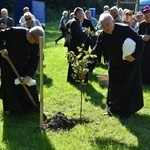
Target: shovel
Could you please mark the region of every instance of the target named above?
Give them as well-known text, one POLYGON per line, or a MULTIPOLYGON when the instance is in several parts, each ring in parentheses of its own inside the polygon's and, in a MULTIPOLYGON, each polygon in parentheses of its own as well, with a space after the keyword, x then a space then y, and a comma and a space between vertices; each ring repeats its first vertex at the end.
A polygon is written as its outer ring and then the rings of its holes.
MULTIPOLYGON (((22 80, 20 76, 12 62, 7 54, 6 53, 5 57, 13 71, 19 80, 21 84, 22 82, 22 80)), ((30 100, 35 107, 37 111, 38 110, 39 112, 39 107, 35 102, 32 96, 27 88, 25 84, 22 84, 23 87, 30 100)))

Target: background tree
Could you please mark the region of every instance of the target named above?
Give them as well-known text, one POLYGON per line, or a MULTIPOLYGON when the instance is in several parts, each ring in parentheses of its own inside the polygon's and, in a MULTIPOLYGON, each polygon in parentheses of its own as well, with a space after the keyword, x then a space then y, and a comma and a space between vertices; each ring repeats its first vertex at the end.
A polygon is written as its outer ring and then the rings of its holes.
MULTIPOLYGON (((55 21, 60 19, 63 10, 69 10, 67 11, 71 12, 73 11, 75 7, 81 7, 85 9, 92 8, 96 8, 96 13, 98 18, 101 12, 102 13, 104 4, 105 5, 109 5, 111 7, 115 5, 116 5, 117 0, 83 0, 36 0, 39 1, 45 2, 46 8, 46 15, 47 21, 55 21)), ((4 0, 0 0, 0 8, 4 8, 4 7, 8 9, 9 15, 10 13, 12 17, 13 15, 15 10, 14 9, 14 3, 19 0, 10 0, 8 1, 4 0)), ((128 8, 132 10, 134 10, 135 6, 130 4, 131 5, 127 4, 129 5, 125 4, 127 5, 121 5, 119 6, 123 8, 128 8)), ((135 1, 133 0, 128 0, 129 1, 135 1)), ((30 0, 26 0, 27 1, 32 1, 30 0)), ((126 0, 122 0, 122 1, 126 1, 126 0)), ((26 1, 24 0, 22 0, 22 1, 26 1)))

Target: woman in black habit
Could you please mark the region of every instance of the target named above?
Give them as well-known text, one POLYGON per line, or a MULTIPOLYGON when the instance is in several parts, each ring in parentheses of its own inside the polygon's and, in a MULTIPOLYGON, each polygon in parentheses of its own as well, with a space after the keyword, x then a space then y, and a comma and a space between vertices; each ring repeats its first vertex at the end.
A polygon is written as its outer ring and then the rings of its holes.
MULTIPOLYGON (((23 88, 22 85, 15 85, 14 82, 17 77, 16 76, 5 57, 8 53, 8 56, 12 62, 21 77, 25 77, 22 83, 22 84, 26 84, 30 82, 30 80, 34 75, 35 71, 36 71, 39 60, 39 36, 43 36, 44 34, 43 29, 40 27, 33 27, 33 28, 29 30, 24 28, 18 27, 12 27, 14 28, 10 28, 0 31, 0 45, 1 55, 4 57, 1 57, 1 92, 3 103, 3 105, 4 111, 8 111, 10 114, 15 115, 22 115, 30 112, 35 110, 35 106, 34 106, 26 93, 23 88)), ((27 87, 33 98, 36 104, 39 106, 39 104, 38 93, 36 89, 36 85, 33 86, 27 87)))
POLYGON ((141 60, 141 64, 142 76, 142 83, 145 85, 150 85, 150 60, 149 62, 150 56, 150 8, 149 6, 145 6, 144 8, 143 6, 142 12, 144 13, 145 17, 145 21, 144 21, 141 23, 140 24, 138 33, 139 33, 140 36, 141 34, 143 41, 144 39, 144 45, 145 43, 144 49, 141 60))
POLYGON ((143 48, 143 41, 141 37, 136 33, 128 26, 123 24, 115 24, 113 19, 111 15, 109 13, 105 13, 100 16, 100 20, 102 25, 103 30, 99 35, 98 40, 96 46, 93 51, 93 53, 99 55, 101 50, 104 50, 108 56, 110 60, 109 64, 109 82, 107 100, 106 104, 107 110, 107 114, 110 115, 117 115, 122 118, 127 118, 139 110, 143 107, 143 94, 142 89, 141 74, 140 59, 142 54, 143 48), (135 52, 125 58, 127 60, 123 60, 122 57, 123 52, 122 51, 122 46, 126 38, 129 38, 135 41, 136 45, 135 52))

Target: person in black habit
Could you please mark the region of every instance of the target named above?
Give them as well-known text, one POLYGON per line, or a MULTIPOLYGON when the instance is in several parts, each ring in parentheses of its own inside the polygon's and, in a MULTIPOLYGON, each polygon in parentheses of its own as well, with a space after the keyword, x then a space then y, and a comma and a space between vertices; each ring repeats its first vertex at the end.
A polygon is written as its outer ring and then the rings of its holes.
POLYGON ((109 69, 108 71, 109 75, 109 79, 108 92, 106 105, 107 111, 105 114, 112 115, 116 115, 123 119, 125 119, 129 117, 142 108, 144 104, 143 99, 142 82, 141 78, 141 74, 140 61, 144 45, 141 37, 128 26, 124 24, 119 24, 115 23, 112 17, 109 13, 105 13, 100 16, 100 20, 102 25, 103 31, 99 34, 97 43, 92 53, 97 55, 98 56, 99 55, 101 50, 105 51, 109 58, 109 69), (135 42, 136 46, 134 52, 128 55, 123 59, 122 56, 123 55, 122 46, 124 42, 127 38, 131 39, 135 42))
POLYGON ((145 45, 144 46, 144 51, 142 55, 141 63, 142 77, 142 81, 143 85, 150 85, 150 60, 149 62, 150 56, 150 7, 148 6, 144 6, 142 10, 142 12, 143 12, 145 16, 145 20, 144 21, 140 23, 139 27, 139 31, 138 32, 140 36, 141 36, 143 40, 145 45))
POLYGON ((96 43, 97 36, 93 34, 96 32, 96 31, 93 26, 90 20, 86 18, 85 17, 82 23, 82 30, 84 30, 86 28, 90 28, 90 31, 93 32, 91 36, 90 34, 85 41, 85 50, 88 50, 90 45, 92 49, 95 45, 96 43))
MULTIPOLYGON (((86 27, 83 31, 82 28, 81 22, 82 24, 84 17, 84 13, 82 8, 78 7, 76 9, 75 7, 74 13, 75 17, 70 21, 72 21, 70 26, 71 34, 70 50, 68 51, 72 51, 76 54, 74 55, 78 55, 79 53, 77 48, 78 46, 81 47, 81 46, 85 41, 85 40, 87 37, 89 33, 88 34, 88 30, 86 27)), ((71 64, 69 64, 67 79, 67 82, 74 83, 75 83, 75 81, 72 77, 73 70, 72 69, 71 64)), ((88 78, 86 74, 85 82, 87 82, 88 78)))
MULTIPOLYGON (((5 29, 0 32, 0 48, 2 57, 1 58, 1 94, 3 102, 3 109, 13 115, 23 115, 29 113, 33 111, 37 111, 26 93, 23 88, 22 85, 15 85, 14 81, 17 78, 11 67, 6 59, 7 54, 21 77, 24 77, 22 84, 28 84, 34 75, 37 68, 37 66, 39 62, 39 36, 44 36, 44 32, 42 28, 42 27, 37 26, 30 29, 26 29, 21 27, 14 27, 5 29)), ((38 107, 39 106, 38 91, 37 93, 36 85, 32 85, 34 86, 27 87, 33 98, 38 107)))

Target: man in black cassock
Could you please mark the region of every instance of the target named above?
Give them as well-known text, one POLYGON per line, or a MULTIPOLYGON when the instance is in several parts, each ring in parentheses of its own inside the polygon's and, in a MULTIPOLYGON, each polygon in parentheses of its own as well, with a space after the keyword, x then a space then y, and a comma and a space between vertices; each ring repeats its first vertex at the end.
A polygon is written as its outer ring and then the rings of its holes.
POLYGON ((93 51, 93 53, 99 55, 101 50, 104 50, 108 56, 110 60, 108 74, 109 72, 109 82, 107 100, 106 104, 107 110, 107 114, 110 115, 117 115, 122 118, 127 118, 143 107, 143 99, 142 84, 141 80, 140 59, 142 54, 143 48, 143 42, 141 37, 136 33, 128 26, 123 24, 115 24, 113 19, 111 15, 109 13, 105 13, 100 16, 100 20, 102 25, 103 30, 99 35, 97 43, 93 51), (130 55, 128 55, 123 61, 122 56, 123 52, 122 51, 122 46, 126 38, 129 38, 135 41, 136 45, 135 52, 130 55))
POLYGON ((142 78, 142 83, 145 85, 150 85, 150 59, 149 61, 150 57, 150 7, 148 6, 144 6, 142 10, 142 11, 145 16, 145 20, 141 22, 139 26, 139 30, 138 32, 140 36, 141 36, 144 41, 144 50, 142 55, 141 62, 142 78))
MULTIPOLYGON (((71 33, 71 38, 72 36, 70 46, 70 51, 72 51, 76 54, 74 55, 78 55, 79 53, 77 47, 79 46, 80 48, 82 44, 85 44, 85 42, 89 33, 88 34, 88 30, 86 27, 83 32, 82 27, 82 23, 84 19, 84 13, 82 8, 78 7, 76 9, 75 7, 74 13, 75 17, 71 20, 71 27, 70 25, 71 33)), ((72 71, 72 67, 70 64, 68 70, 67 82, 74 83, 75 83, 75 81, 72 77, 73 69, 72 71)), ((87 77, 85 80, 87 81, 87 77)))
MULTIPOLYGON (((1 92, 3 103, 3 105, 4 111, 8 111, 9 113, 13 115, 20 114, 20 115, 28 113, 35 110, 35 106, 34 106, 26 93, 23 88, 22 85, 15 85, 14 82, 17 77, 16 76, 5 57, 7 54, 10 59, 21 77, 25 77, 22 83, 22 84, 26 84, 30 82, 30 80, 34 75, 35 71, 36 71, 39 60, 39 36, 43 36, 44 34, 43 29, 40 27, 34 27, 29 30, 24 28, 18 27, 13 27, 0 31, 0 45, 1 55, 4 57, 1 57, 1 92)), ((33 86, 27 87, 33 98, 36 104, 39 105, 38 93, 36 89, 36 85, 33 86)))

